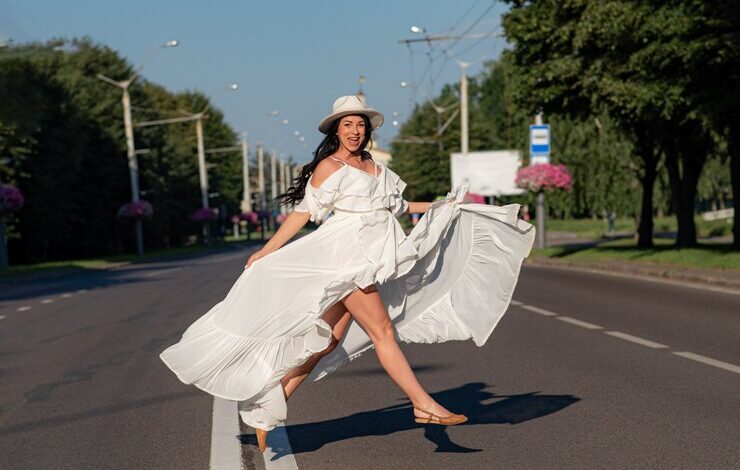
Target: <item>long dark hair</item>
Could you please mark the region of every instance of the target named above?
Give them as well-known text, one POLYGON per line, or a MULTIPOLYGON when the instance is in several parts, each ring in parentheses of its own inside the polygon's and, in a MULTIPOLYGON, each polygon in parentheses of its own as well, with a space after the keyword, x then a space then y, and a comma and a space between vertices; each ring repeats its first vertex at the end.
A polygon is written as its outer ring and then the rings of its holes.
MULTIPOLYGON (((275 199, 279 204, 288 205, 286 204, 296 205, 305 197, 305 187, 318 164, 324 159, 333 154, 339 149, 340 145, 339 139, 337 133, 341 117, 333 122, 329 131, 313 153, 314 157, 310 163, 304 165, 299 175, 292 180, 292 184, 285 193, 278 195, 275 199)), ((365 148, 371 141, 372 133, 370 120, 365 114, 357 114, 363 118, 366 130, 365 136, 359 148, 362 161, 372 158, 370 153, 365 148)))

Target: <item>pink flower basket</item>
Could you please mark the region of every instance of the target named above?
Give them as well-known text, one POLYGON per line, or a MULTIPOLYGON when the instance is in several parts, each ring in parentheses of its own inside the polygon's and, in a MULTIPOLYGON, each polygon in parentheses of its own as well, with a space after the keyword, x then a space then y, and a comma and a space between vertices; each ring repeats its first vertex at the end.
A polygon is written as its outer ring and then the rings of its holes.
POLYGON ((203 223, 214 220, 218 219, 218 213, 215 209, 209 208, 200 208, 194 212, 191 216, 191 220, 197 223, 203 223))
POLYGON ((549 192, 556 190, 561 190, 570 191, 572 184, 572 177, 565 165, 560 164, 556 165, 548 164, 538 164, 522 168, 517 173, 515 181, 517 186, 532 192, 538 192, 542 191, 549 192))
POLYGON ((256 212, 245 212, 239 215, 240 220, 243 220, 250 224, 255 225, 257 225, 259 221, 259 214, 256 212))
POLYGON ((12 186, 0 184, 0 217, 9 214, 18 210, 24 205, 24 198, 20 190, 12 186))
POLYGON ((152 217, 153 213, 153 208, 152 204, 144 200, 140 200, 135 202, 131 202, 124 204, 118 209, 117 216, 121 218, 136 220, 152 217))
POLYGON ((486 203, 485 196, 478 194, 469 192, 465 196, 463 202, 470 203, 484 204, 486 203))

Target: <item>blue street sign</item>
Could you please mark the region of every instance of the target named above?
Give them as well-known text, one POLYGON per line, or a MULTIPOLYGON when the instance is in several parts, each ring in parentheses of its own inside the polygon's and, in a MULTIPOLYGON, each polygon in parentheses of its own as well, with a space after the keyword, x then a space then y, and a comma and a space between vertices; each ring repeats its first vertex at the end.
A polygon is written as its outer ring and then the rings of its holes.
POLYGON ((547 123, 543 125, 529 125, 530 133, 530 156, 540 156, 549 157, 550 153, 550 127, 547 123))

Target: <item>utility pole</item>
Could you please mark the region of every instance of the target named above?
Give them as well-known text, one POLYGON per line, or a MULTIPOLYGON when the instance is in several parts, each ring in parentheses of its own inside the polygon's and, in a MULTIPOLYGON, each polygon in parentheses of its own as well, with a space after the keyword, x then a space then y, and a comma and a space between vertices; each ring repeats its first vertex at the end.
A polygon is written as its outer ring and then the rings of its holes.
POLYGON ((271 176, 271 201, 270 205, 273 206, 273 201, 277 196, 277 167, 276 169, 277 163, 277 156, 274 150, 270 152, 270 162, 271 168, 270 166, 271 176))
MULTIPOLYGON (((186 117, 166 119, 136 123, 136 127, 146 127, 150 126, 192 121, 196 121, 196 131, 200 184, 202 208, 209 208, 208 183, 206 166, 205 161, 205 153, 202 120, 205 115, 205 110, 203 111, 186 117)), ((209 225, 207 222, 204 226, 204 236, 207 243, 210 239, 210 232, 209 225)))
MULTIPOLYGON (((469 137, 468 114, 468 90, 467 69, 471 64, 455 59, 458 64, 461 68, 460 99, 461 137, 461 153, 466 156, 469 152, 469 137)), ((429 44, 434 41, 458 41, 468 39, 474 39, 483 38, 491 36, 504 36, 504 32, 490 32, 492 33, 474 34, 459 36, 426 36, 422 38, 399 40, 399 43, 404 44, 410 47, 410 43, 425 42, 429 44)), ((449 56, 453 55, 448 49, 444 52, 449 56)), ((421 31, 425 31, 425 28, 417 28, 421 31)))
POLYGON ((266 190, 264 168, 264 145, 261 143, 259 143, 257 148, 258 162, 258 186, 260 197, 260 210, 266 210, 266 190))
MULTIPOLYGON (((285 175, 286 165, 284 161, 280 159, 280 192, 281 194, 285 192, 286 188, 286 180, 285 175)), ((285 205, 280 205, 280 212, 281 214, 285 214, 285 205)))
POLYGON ((272 215, 275 210, 275 202, 274 200, 277 196, 277 158, 276 151, 273 149, 270 153, 270 157, 271 185, 271 199, 269 204, 271 216, 270 220, 272 225, 271 227, 274 231, 275 227, 275 221, 272 215))
POLYGON ((249 177, 249 170, 248 147, 247 133, 246 131, 242 133, 242 150, 243 172, 243 194, 241 208, 242 212, 252 212, 251 197, 251 193, 249 177))
POLYGON ((196 125, 197 148, 198 154, 199 174, 202 208, 209 208, 208 185, 208 179, 205 160, 205 153, 203 131, 202 121, 203 115, 202 113, 198 113, 195 117, 196 125))
MULTIPOLYGON (((128 80, 118 81, 112 79, 100 73, 96 75, 98 79, 122 89, 122 100, 124 116, 124 125, 127 150, 127 156, 129 171, 132 196, 132 202, 138 202, 140 199, 139 178, 138 165, 135 146, 129 89, 148 60, 147 60, 137 67, 132 75, 128 80)), ((142 257, 143 253, 143 224, 140 218, 135 223, 135 232, 137 255, 142 257)), ((172 39, 154 49, 153 53, 160 49, 176 47, 179 45, 179 41, 172 39)))
POLYGON ((469 149, 469 138, 468 115, 468 88, 467 69, 470 64, 461 61, 457 61, 461 68, 460 100, 461 138, 461 152, 463 156, 467 156, 469 149))
MULTIPOLYGON (((140 198, 138 163, 136 153, 132 120, 129 87, 135 79, 136 75, 124 81, 116 81, 102 74, 97 74, 97 78, 110 84, 121 88, 123 93, 122 99, 124 118, 124 125, 127 150, 127 156, 129 171, 131 191, 131 202, 138 202, 140 198)), ((143 225, 141 219, 136 219, 135 232, 137 255, 142 257, 143 253, 143 225)))
MULTIPOLYGON (((536 198, 536 211, 535 215, 537 228, 536 227, 537 246, 541 249, 546 247, 546 234, 545 227, 546 225, 545 220, 546 216, 545 207, 545 198, 544 191, 539 191, 536 198)), ((535 125, 543 125, 542 113, 538 113, 535 117, 535 125)))

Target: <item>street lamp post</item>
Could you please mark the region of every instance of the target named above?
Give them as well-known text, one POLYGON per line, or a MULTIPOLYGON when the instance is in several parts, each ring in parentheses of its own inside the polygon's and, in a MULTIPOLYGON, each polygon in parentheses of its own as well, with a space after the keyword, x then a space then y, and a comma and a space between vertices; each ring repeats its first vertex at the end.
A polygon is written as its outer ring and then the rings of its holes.
MULTIPOLYGON (((196 125, 196 130, 197 148, 199 168, 199 176, 201 195, 201 202, 202 208, 209 209, 209 191, 207 171, 207 167, 205 159, 205 151, 203 127, 202 121, 210 107, 211 103, 209 101, 204 109, 197 113, 182 117, 136 123, 135 127, 144 127, 156 125, 170 124, 182 122, 195 121, 196 125)), ((207 244, 210 240, 210 228, 208 222, 204 226, 204 234, 207 244)), ((228 86, 230 90, 235 91, 239 88, 235 82, 228 86)))
POLYGON ((461 152, 463 156, 467 156, 469 149, 469 138, 468 115, 468 90, 467 69, 470 64, 462 61, 456 61, 461 68, 460 102, 461 136, 461 152))
POLYGON ((243 193, 241 207, 242 212, 252 212, 251 199, 251 191, 249 177, 248 141, 246 130, 242 134, 242 151, 243 173, 243 193))
MULTIPOLYGON (((96 77, 105 82, 122 89, 122 100, 124 119, 124 125, 131 190, 132 195, 131 198, 132 202, 138 202, 140 199, 138 163, 133 130, 133 126, 129 88, 136 78, 146 62, 144 62, 137 68, 129 79, 121 81, 114 80, 100 73, 96 77)), ((143 225, 141 219, 137 219, 135 226, 135 232, 137 255, 142 257, 144 248, 143 245, 143 225)), ((176 40, 170 40, 156 49, 175 47, 180 43, 176 40)))

